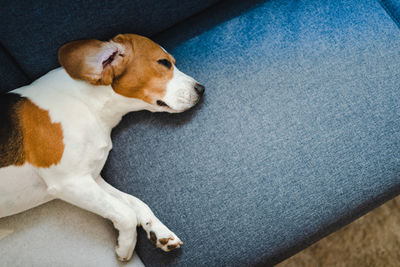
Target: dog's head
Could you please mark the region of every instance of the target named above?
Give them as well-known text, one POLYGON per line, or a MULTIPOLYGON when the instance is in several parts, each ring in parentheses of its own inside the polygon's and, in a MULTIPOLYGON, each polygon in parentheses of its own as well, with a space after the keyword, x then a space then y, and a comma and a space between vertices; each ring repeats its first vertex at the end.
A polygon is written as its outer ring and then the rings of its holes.
POLYGON ((126 97, 139 99, 149 104, 148 109, 152 111, 183 112, 196 104, 204 92, 204 86, 198 83, 191 77, 179 71, 175 64, 175 59, 162 48, 148 38, 132 34, 121 34, 106 42, 92 39, 76 41, 65 44, 59 50, 58 55, 60 63, 72 78, 84 80, 94 85, 111 85, 116 93, 126 97))

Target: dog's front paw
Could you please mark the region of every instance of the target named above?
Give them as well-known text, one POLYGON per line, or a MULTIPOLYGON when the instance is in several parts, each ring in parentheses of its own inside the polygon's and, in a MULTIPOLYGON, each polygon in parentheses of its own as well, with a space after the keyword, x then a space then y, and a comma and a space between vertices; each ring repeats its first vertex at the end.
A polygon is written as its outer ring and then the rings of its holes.
POLYGON ((180 247, 183 243, 178 237, 163 224, 160 222, 158 222, 154 224, 150 222, 147 226, 151 226, 147 228, 149 229, 144 229, 147 231, 147 235, 150 241, 158 247, 167 252, 175 249, 180 247))
POLYGON ((115 248, 115 252, 119 260, 124 262, 130 260, 133 254, 134 249, 136 244, 136 238, 137 234, 136 232, 136 228, 132 231, 125 231, 127 232, 122 231, 121 230, 118 239, 118 244, 115 248))
POLYGON ((126 262, 130 260, 132 256, 133 252, 133 249, 127 249, 123 247, 117 246, 115 248, 115 252, 117 256, 118 260, 123 261, 121 262, 126 262))

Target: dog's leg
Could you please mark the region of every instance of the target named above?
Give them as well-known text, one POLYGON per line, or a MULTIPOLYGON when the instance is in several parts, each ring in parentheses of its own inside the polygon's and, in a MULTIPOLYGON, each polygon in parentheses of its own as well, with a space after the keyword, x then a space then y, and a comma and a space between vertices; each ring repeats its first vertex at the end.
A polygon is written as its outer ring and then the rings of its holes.
POLYGON ((119 230, 118 245, 116 248, 116 253, 119 259, 123 261, 127 261, 131 258, 136 242, 137 233, 136 228, 138 224, 136 215, 133 208, 128 206, 122 201, 109 193, 99 186, 91 176, 84 176, 82 177, 75 177, 67 178, 55 177, 48 179, 44 179, 48 187, 48 193, 55 197, 97 214, 112 221, 116 229, 119 230))
POLYGON ((134 208, 136 213, 138 222, 143 228, 147 232, 147 236, 151 242, 155 244, 158 247, 165 251, 170 251, 176 248, 178 248, 183 244, 181 240, 158 219, 147 205, 143 202, 137 198, 133 196, 120 191, 113 187, 105 181, 102 177, 98 177, 96 180, 99 185, 106 191, 125 202, 128 205, 134 208))

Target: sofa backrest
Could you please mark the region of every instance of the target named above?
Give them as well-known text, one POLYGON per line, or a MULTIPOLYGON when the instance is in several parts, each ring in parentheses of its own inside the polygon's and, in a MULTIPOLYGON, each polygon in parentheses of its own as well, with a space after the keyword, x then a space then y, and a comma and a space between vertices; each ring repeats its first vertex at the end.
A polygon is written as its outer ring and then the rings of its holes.
POLYGON ((400 0, 381 0, 380 2, 385 9, 399 27, 400 27, 400 0))
POLYGON ((44 1, 27 0, 23 1, 10 1, 0 9, 0 16, 2 20, 0 27, 0 43, 3 47, 0 57, 10 59, 0 63, 0 88, 7 90, 36 79, 55 67, 59 66, 57 59, 58 48, 65 43, 74 40, 92 38, 106 40, 120 33, 135 33, 147 36, 153 35, 165 29, 214 4, 217 0, 136 0, 107 1, 103 0, 69 1, 56 1, 48 0, 44 1), (13 77, 9 81, 9 76, 13 77))
POLYGON ((25 75, 13 58, 8 54, 2 46, 0 46, 0 93, 6 92, 10 90, 26 84, 30 82, 29 78, 25 75))

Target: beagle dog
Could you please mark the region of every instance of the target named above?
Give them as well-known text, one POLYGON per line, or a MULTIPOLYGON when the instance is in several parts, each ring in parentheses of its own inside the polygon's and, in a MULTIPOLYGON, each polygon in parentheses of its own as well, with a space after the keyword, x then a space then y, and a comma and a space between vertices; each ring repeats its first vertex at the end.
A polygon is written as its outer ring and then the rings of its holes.
POLYGON ((179 71, 175 64, 175 59, 161 47, 147 38, 132 34, 120 34, 109 41, 83 40, 67 43, 59 49, 58 56, 61 67, 49 72, 31 84, 12 91, 0 97, 0 218, 18 213, 55 199, 60 199, 111 220, 115 228, 119 231, 118 244, 115 250, 119 260, 126 261, 132 257, 137 238, 137 226, 142 226, 151 242, 164 251, 169 251, 179 247, 184 243, 158 219, 147 205, 140 200, 111 186, 101 177, 100 173, 112 148, 111 131, 126 113, 141 110, 176 113, 189 109, 197 103, 204 92, 204 87, 192 78, 179 71))

